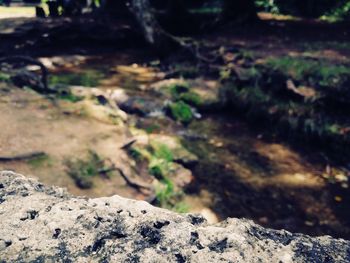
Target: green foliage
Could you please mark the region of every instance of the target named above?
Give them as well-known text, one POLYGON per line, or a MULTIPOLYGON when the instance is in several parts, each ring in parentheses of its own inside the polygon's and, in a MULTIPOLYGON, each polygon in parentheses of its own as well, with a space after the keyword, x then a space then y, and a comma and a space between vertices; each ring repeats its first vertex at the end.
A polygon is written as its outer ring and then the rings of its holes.
POLYGON ((183 83, 181 84, 173 84, 168 87, 173 98, 178 98, 179 95, 183 93, 189 92, 190 88, 189 84, 187 83, 183 83))
POLYGON ((28 160, 27 163, 34 168, 37 169, 41 167, 48 166, 46 165, 51 165, 52 161, 50 158, 46 153, 35 158, 28 160))
POLYGON ((73 161, 71 160, 66 160, 65 163, 67 170, 68 175, 74 180, 77 186, 83 189, 88 189, 93 186, 92 177, 99 175, 100 170, 104 169, 104 163, 97 153, 93 151, 89 151, 88 158, 85 160, 78 159, 73 161))
POLYGON ((0 82, 8 82, 10 79, 10 75, 9 75, 5 73, 0 72, 0 82))
POLYGON ((190 87, 188 83, 185 83, 181 84, 174 84, 169 86, 170 93, 172 97, 175 101, 182 101, 189 104, 189 105, 198 106, 202 103, 200 96, 197 93, 190 91, 190 87))
POLYGON ((177 121, 179 121, 184 124, 188 124, 192 121, 193 117, 193 114, 190 106, 184 102, 182 101, 178 101, 180 102, 171 103, 169 106, 169 110, 172 117, 173 118, 177 121))
POLYGON ((279 13, 280 12, 279 8, 276 4, 274 0, 256 0, 255 2, 258 9, 265 12, 275 13, 279 13))
POLYGON ((152 143, 153 153, 154 157, 159 158, 157 159, 162 159, 168 162, 172 162, 173 160, 173 154, 172 152, 168 146, 164 144, 152 143))
POLYGON ((74 95, 74 94, 70 92, 67 92, 60 94, 58 97, 63 100, 69 101, 74 103, 83 100, 83 97, 74 95))
POLYGON ((171 151, 168 146, 164 144, 152 143, 151 146, 151 155, 149 163, 149 172, 155 177, 160 180, 166 178, 170 170, 171 164, 173 160, 173 155, 171 151))
POLYGON ((350 75, 350 68, 346 66, 342 65, 333 65, 318 61, 297 58, 289 57, 284 57, 280 58, 275 58, 267 60, 267 65, 273 69, 278 70, 298 81, 302 81, 311 84, 315 84, 317 83, 323 86, 330 86, 337 85, 341 79, 345 75, 350 75))
POLYGON ((185 93, 180 94, 179 99, 189 104, 190 105, 198 107, 199 106, 202 104, 202 100, 198 94, 190 91, 185 93))
POLYGON ((160 125, 156 124, 151 124, 153 125, 150 125, 144 128, 147 133, 150 134, 157 131, 161 130, 161 129, 160 125))
POLYGON ((86 70, 82 73, 70 73, 66 72, 61 74, 51 75, 49 78, 49 83, 52 85, 61 84, 68 85, 72 85, 90 87, 95 87, 99 85, 99 81, 104 77, 104 74, 98 71, 94 70, 86 70))
POLYGON ((182 193, 178 192, 176 192, 173 184, 170 179, 164 178, 161 182, 156 188, 156 196, 158 205, 161 207, 173 210, 180 213, 184 213, 188 212, 188 206, 184 203, 179 201, 182 195, 182 193))
POLYGON ((158 183, 156 187, 156 194, 157 204, 161 207, 174 210, 178 212, 187 212, 188 208, 185 204, 179 201, 182 195, 180 192, 176 191, 173 182, 169 179, 169 175, 171 171, 172 167, 173 158, 173 154, 170 148, 166 145, 161 143, 151 142, 150 146, 145 150, 141 150, 135 147, 131 148, 129 152, 134 159, 138 161, 147 160, 149 173, 157 179, 158 183))
POLYGON ((334 22, 341 20, 348 19, 350 18, 350 1, 341 1, 344 3, 338 3, 340 4, 325 14, 322 18, 329 21, 334 22))

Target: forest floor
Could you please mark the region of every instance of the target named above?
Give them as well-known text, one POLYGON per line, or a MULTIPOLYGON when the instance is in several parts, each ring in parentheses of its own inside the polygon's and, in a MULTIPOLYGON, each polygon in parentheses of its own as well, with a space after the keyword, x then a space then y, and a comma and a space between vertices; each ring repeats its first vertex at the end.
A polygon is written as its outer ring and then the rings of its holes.
MULTIPOLYGON (((118 22, 104 34, 96 34, 88 30, 107 30, 103 23, 95 25, 90 21, 65 19, 6 18, 0 20, 0 55, 28 55, 38 58, 48 67, 50 74, 49 82, 51 86, 68 88, 72 93, 60 95, 53 99, 34 92, 30 88, 20 89, 14 86, 4 73, 0 87, 0 127, 0 156, 12 156, 33 152, 45 152, 45 156, 29 160, 0 163, 0 169, 11 169, 24 174, 37 177, 44 183, 66 187, 74 194, 93 197, 117 194, 127 197, 147 200, 155 194, 159 205, 179 210, 202 213, 212 222, 230 217, 247 217, 265 226, 317 235, 328 234, 339 237, 350 238, 348 172, 343 165, 333 163, 326 150, 303 143, 295 144, 287 138, 246 119, 245 115, 231 108, 216 108, 221 102, 219 89, 222 83, 218 76, 204 73, 197 63, 170 58, 160 60, 139 41, 139 35, 118 22), (91 176, 92 187, 83 190, 69 174, 73 167, 66 164, 68 160, 93 162, 88 155, 92 152, 98 156, 97 167, 103 159, 103 169, 111 166, 121 168, 128 177, 146 184, 156 191, 144 191, 128 185, 119 174, 114 172, 101 176, 91 176), (169 104, 176 105, 181 94, 174 94, 174 89, 189 87, 201 98, 201 105, 192 108, 194 117, 188 124, 169 114, 169 104), (169 186, 164 178, 159 180, 158 169, 174 182, 169 186), (121 111, 110 106, 106 99, 114 99, 121 111), (131 144, 131 151, 122 147, 135 138, 137 143, 131 144)), ((197 40, 212 46, 224 47, 223 52, 228 64, 252 59, 255 65, 261 65, 270 58, 301 58, 348 67, 350 50, 349 31, 346 25, 331 25, 324 22, 292 20, 261 14, 262 23, 250 27, 224 28, 214 33, 198 36, 197 40), (237 53, 244 60, 236 59, 237 53)))

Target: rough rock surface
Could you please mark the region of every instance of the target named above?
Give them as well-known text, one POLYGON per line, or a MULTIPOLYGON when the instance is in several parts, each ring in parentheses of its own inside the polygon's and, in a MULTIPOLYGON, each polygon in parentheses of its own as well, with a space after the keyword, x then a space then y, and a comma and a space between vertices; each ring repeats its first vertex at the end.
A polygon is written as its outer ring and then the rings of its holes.
POLYGON ((350 241, 325 237, 312 238, 308 236, 281 231, 265 229, 247 220, 230 219, 215 225, 208 225, 200 215, 182 215, 154 207, 144 202, 129 200, 117 196, 94 199, 90 199, 71 196, 60 188, 46 186, 34 180, 9 172, 1 172, 0 177, 0 262, 201 262, 350 262, 350 241))

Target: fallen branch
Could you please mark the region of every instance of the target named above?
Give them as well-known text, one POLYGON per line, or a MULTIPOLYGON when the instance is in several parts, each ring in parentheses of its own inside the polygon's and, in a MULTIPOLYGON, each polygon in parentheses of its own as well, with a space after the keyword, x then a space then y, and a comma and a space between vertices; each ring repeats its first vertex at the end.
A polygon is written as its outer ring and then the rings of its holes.
POLYGON ((34 159, 47 156, 47 154, 43 152, 31 152, 33 153, 22 154, 14 156, 0 156, 0 162, 6 162, 21 161, 34 159))
POLYGON ((145 183, 139 182, 137 182, 130 178, 124 173, 122 169, 114 166, 111 167, 106 169, 100 170, 99 169, 99 173, 104 174, 113 171, 118 171, 121 176, 129 186, 130 186, 137 189, 138 190, 144 189, 149 190, 153 190, 153 187, 150 185, 145 183))

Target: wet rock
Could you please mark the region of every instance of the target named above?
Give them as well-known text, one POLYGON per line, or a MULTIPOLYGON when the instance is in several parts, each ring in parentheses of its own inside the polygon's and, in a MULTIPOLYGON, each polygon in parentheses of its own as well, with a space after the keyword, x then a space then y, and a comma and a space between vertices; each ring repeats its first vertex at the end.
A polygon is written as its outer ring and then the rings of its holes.
POLYGON ((11 78, 12 83, 17 86, 21 88, 27 87, 32 89, 40 93, 43 92, 47 92, 46 88, 43 83, 41 77, 35 73, 29 71, 23 70, 18 72, 13 76, 11 78))
POLYGON ((219 82, 214 80, 208 80, 199 78, 193 80, 173 79, 162 80, 151 85, 149 89, 161 95, 170 98, 168 99, 182 100, 191 105, 202 111, 206 111, 215 110, 224 106, 221 96, 221 86, 219 82), (180 87, 174 95, 174 87, 180 87), (181 87, 185 87, 185 89, 181 90, 181 87), (177 98, 173 98, 175 94, 177 98))
POLYGON ((84 116, 90 117, 104 123, 113 124, 121 124, 127 120, 127 114, 121 110, 117 107, 113 107, 106 105, 100 104, 97 100, 93 100, 85 99, 85 100, 75 103, 64 101, 59 101, 60 108, 67 114, 76 114, 84 116))
POLYGON ((156 112, 162 112, 163 108, 164 107, 162 102, 159 102, 151 99, 140 97, 134 97, 122 102, 118 103, 118 106, 124 111, 130 114, 136 114, 143 117, 146 117, 156 112))
POLYGON ((178 188, 183 189, 187 186, 191 184, 194 179, 194 178, 191 171, 185 168, 181 165, 174 163, 172 164, 172 168, 169 176, 174 183, 178 188))
POLYGON ((2 261, 7 262, 165 262, 301 262, 350 262, 350 241, 328 237, 311 237, 300 234, 293 234, 283 230, 279 231, 264 228, 244 219, 230 219, 214 225, 208 225, 203 218, 197 215, 182 215, 166 210, 154 207, 145 202, 130 200, 116 196, 92 199, 70 196, 59 188, 44 186, 38 188, 39 182, 11 172, 1 172, 0 177, 0 184, 4 186, 0 191, 0 197, 7 200, 0 205, 0 256, 2 261), (29 203, 32 210, 38 211, 39 215, 35 220, 20 221, 16 213, 29 203), (17 238, 20 233, 27 233, 27 237, 24 241, 17 238), (24 187, 29 195, 23 196, 24 187))

